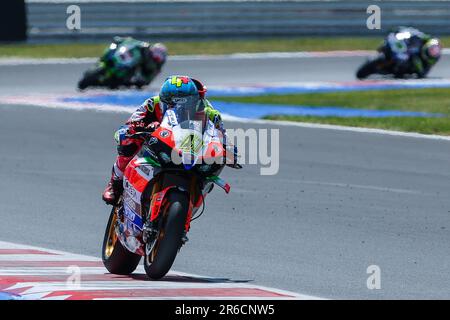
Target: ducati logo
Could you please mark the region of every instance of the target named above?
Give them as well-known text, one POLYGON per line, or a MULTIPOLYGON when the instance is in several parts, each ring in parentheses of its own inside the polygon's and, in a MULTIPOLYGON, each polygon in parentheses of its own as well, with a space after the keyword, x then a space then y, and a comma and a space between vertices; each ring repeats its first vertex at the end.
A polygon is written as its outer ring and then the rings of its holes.
POLYGON ((164 138, 168 137, 170 133, 168 132, 170 131, 164 130, 160 132, 160 136, 163 138, 164 138))

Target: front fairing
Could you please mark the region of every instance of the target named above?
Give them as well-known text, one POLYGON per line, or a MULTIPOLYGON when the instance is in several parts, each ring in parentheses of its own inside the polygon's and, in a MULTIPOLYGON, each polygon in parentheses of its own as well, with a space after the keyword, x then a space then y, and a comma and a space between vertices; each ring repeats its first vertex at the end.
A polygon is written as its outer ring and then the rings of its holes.
POLYGON ((221 131, 217 129, 209 119, 205 119, 204 113, 191 113, 174 109, 168 109, 165 114, 160 127, 164 130, 170 130, 172 141, 172 156, 178 156, 180 159, 171 159, 175 162, 182 162, 185 168, 189 170, 196 165, 203 164, 204 160, 211 157, 211 149, 214 157, 217 157, 223 154, 224 137, 221 131))
POLYGON ((202 123, 199 121, 187 120, 175 126, 172 129, 175 149, 180 157, 185 167, 185 169, 189 169, 196 164, 199 160, 203 146, 202 123))
POLYGON ((141 55, 140 51, 135 49, 132 45, 126 44, 118 44, 112 43, 109 48, 105 50, 105 52, 100 60, 107 66, 112 68, 123 69, 127 69, 135 67, 136 63, 141 60, 141 55))
POLYGON ((389 48, 393 55, 393 57, 399 60, 406 60, 408 57, 408 47, 407 43, 408 35, 403 33, 398 33, 396 34, 390 34, 388 37, 387 42, 389 46, 389 48))
MULTIPOLYGON (((189 172, 206 180, 212 177, 216 177, 220 174, 224 167, 226 159, 226 154, 224 146, 224 135, 209 119, 205 118, 204 114, 198 114, 190 113, 190 117, 182 116, 170 108, 164 115, 159 128, 152 133, 151 137, 147 139, 140 151, 135 158, 134 163, 141 168, 148 167, 153 167, 155 176, 161 172, 172 170, 189 172)), ((214 178, 209 180, 223 187, 220 181, 222 180, 214 178)))

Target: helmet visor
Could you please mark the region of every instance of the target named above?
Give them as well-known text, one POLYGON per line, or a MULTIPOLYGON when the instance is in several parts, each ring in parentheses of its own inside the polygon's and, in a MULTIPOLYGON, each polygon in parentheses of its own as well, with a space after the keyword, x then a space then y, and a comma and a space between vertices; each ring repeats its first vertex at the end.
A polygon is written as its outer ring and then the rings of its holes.
POLYGON ((191 96, 178 97, 174 97, 170 99, 169 104, 167 101, 163 101, 163 103, 167 109, 172 109, 177 117, 178 123, 183 122, 187 120, 201 120, 197 114, 201 101, 198 96, 189 95, 191 96))
POLYGON ((435 58, 439 58, 441 54, 441 50, 440 46, 436 45, 433 45, 428 48, 428 53, 430 57, 435 58))

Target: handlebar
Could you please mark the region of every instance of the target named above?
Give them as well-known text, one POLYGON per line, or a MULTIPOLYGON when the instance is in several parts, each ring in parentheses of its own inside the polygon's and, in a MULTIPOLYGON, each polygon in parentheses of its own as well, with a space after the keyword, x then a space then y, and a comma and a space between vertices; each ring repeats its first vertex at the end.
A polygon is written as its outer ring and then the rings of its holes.
POLYGON ((154 131, 139 131, 141 132, 136 132, 132 134, 127 133, 126 136, 128 138, 133 138, 131 139, 140 138, 145 139, 150 137, 154 131))

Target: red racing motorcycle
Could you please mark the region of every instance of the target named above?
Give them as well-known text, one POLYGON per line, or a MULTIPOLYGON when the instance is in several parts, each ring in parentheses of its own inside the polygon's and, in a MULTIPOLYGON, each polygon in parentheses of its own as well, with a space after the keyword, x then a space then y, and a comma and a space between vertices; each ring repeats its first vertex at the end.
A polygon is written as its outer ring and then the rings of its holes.
POLYGON ((153 132, 140 132, 129 135, 125 129, 119 130, 119 134, 142 138, 144 143, 140 151, 128 165, 124 172, 123 187, 124 193, 111 211, 104 237, 102 251, 102 260, 108 271, 115 274, 130 274, 136 269, 142 256, 146 274, 153 279, 161 279, 170 269, 178 252, 187 240, 186 234, 189 230, 191 221, 202 215, 205 206, 204 197, 217 185, 224 189, 227 194, 230 190, 230 185, 218 177, 226 165, 235 168, 243 168, 234 162, 234 155, 224 145, 224 135, 210 120, 188 108, 178 106, 167 110, 159 128, 153 132), (201 206, 202 212, 197 214, 201 206))

